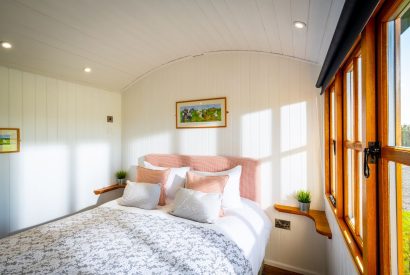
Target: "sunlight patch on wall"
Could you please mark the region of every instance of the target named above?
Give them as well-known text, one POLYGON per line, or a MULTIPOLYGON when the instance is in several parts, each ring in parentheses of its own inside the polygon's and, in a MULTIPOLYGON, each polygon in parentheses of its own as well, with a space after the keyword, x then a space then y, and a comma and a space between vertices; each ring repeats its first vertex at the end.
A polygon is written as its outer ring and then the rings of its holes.
POLYGON ((178 147, 177 150, 180 154, 195 155, 210 155, 214 154, 217 150, 217 135, 216 131, 212 132, 207 131, 207 129, 203 129, 199 128, 200 129, 183 129, 177 130, 178 147), (215 144, 214 147, 216 148, 210 148, 209 144, 215 144))
POLYGON ((13 180, 12 193, 13 199, 12 203, 13 219, 12 230, 16 230, 51 220, 66 214, 70 206, 61 202, 66 201, 68 196, 69 176, 69 152, 67 146, 63 145, 25 145, 20 153, 20 165, 15 163, 19 170, 20 179, 13 180))
POLYGON ((263 110, 246 114, 241 117, 241 148, 242 156, 254 158, 258 159, 263 158, 270 157, 272 154, 272 109, 267 109, 263 110))
POLYGON ((274 196, 274 190, 276 182, 274 182, 272 168, 272 160, 266 160, 261 162, 260 168, 261 178, 263 179, 261 182, 261 190, 263 190, 262 194, 261 195, 261 206, 264 207, 269 207, 271 204, 272 199, 274 196))
POLYGON ((307 145, 307 115, 306 102, 301 102, 293 104, 290 105, 282 106, 280 110, 280 117, 281 125, 280 131, 281 139, 281 152, 285 152, 299 148, 307 145))
POLYGON ((305 150, 301 152, 292 154, 281 158, 281 179, 280 183, 281 189, 281 200, 294 200, 295 191, 302 189, 307 189, 307 154, 305 150))
POLYGON ((90 143, 88 144, 83 144, 76 146, 75 153, 75 181, 71 190, 74 210, 79 210, 88 206, 89 206, 92 201, 97 202, 98 197, 94 195, 93 190, 99 187, 108 185, 111 183, 110 166, 110 159, 111 155, 109 144, 103 143, 90 143))

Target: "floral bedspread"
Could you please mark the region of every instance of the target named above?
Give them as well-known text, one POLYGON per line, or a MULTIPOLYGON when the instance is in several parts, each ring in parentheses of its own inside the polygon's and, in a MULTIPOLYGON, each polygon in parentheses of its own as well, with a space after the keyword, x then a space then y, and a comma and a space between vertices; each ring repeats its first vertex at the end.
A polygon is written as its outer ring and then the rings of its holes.
POLYGON ((217 231, 200 225, 154 215, 138 213, 133 213, 117 209, 100 207, 54 222, 40 226, 0 240, 0 274, 252 274, 251 263, 244 257, 240 248, 233 242, 217 231))

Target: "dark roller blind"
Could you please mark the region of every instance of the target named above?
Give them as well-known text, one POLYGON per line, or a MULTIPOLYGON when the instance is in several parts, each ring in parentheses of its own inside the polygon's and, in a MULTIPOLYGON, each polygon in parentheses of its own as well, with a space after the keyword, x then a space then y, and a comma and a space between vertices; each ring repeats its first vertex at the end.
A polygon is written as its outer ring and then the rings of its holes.
POLYGON ((353 45, 356 39, 363 30, 376 7, 380 0, 346 0, 337 25, 329 48, 316 84, 316 88, 322 88, 321 94, 322 94, 332 78, 338 70, 345 57, 353 45))

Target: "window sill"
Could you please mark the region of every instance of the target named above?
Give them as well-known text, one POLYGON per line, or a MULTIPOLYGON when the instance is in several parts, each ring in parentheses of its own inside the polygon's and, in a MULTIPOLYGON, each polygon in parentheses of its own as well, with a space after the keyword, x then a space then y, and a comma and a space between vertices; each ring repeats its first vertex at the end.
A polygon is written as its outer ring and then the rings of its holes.
POLYGON ((364 272, 363 267, 363 259, 361 251, 359 247, 356 243, 354 237, 351 233, 346 223, 343 218, 340 218, 337 216, 336 209, 333 205, 329 197, 329 194, 325 194, 328 203, 330 207, 336 220, 340 230, 354 262, 358 272, 361 274, 365 273, 364 272))

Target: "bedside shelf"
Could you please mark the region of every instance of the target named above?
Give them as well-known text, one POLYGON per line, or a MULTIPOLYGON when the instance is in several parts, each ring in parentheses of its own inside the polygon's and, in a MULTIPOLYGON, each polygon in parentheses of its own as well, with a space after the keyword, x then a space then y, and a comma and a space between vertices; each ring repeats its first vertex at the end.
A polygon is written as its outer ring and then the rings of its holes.
POLYGON ((123 188, 125 188, 126 185, 125 184, 121 185, 119 184, 115 184, 113 185, 112 185, 102 188, 94 190, 94 194, 97 195, 98 195, 108 192, 118 189, 123 188))
POLYGON ((300 211, 298 207, 286 206, 285 205, 275 204, 274 207, 277 211, 287 213, 309 217, 311 219, 315 222, 316 231, 320 234, 326 236, 330 239, 332 238, 332 234, 324 211, 314 210, 310 210, 308 213, 300 211))

